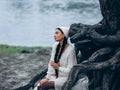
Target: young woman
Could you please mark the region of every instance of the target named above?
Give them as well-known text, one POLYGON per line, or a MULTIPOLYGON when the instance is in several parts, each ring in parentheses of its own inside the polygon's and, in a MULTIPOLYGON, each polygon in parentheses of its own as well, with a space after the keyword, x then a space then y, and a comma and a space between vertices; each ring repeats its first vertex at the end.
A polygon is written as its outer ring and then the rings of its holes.
POLYGON ((46 90, 50 89, 61 90, 62 87, 66 80, 67 80, 68 76, 68 75, 70 71, 74 64, 75 65, 77 63, 76 58, 75 52, 72 46, 68 44, 67 40, 68 38, 68 28, 66 27, 60 27, 56 28, 54 36, 54 38, 56 42, 53 46, 51 56, 50 61, 48 65, 48 69, 46 77, 44 79, 40 80, 39 86, 38 86, 37 90, 46 90))

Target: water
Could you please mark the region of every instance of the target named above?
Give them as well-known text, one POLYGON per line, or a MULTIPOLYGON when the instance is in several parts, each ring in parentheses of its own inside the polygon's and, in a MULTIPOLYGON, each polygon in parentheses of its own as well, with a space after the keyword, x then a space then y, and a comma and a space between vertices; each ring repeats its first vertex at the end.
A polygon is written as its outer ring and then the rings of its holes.
POLYGON ((53 0, 0 0, 0 44, 18 45, 27 46, 52 46, 52 45, 54 41, 53 37, 54 33, 54 29, 59 26, 69 26, 73 23, 80 23, 78 22, 89 24, 94 24, 100 21, 102 18, 100 11, 99 5, 99 1, 97 0, 53 0))

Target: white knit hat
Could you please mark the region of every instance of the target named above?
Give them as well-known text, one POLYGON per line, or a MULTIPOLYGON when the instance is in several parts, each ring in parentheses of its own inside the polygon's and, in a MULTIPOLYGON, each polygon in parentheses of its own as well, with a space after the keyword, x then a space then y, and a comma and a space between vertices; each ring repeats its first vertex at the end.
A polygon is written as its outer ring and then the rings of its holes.
POLYGON ((61 29, 67 39, 69 37, 68 32, 69 34, 69 27, 59 26, 61 27, 57 27, 61 29))

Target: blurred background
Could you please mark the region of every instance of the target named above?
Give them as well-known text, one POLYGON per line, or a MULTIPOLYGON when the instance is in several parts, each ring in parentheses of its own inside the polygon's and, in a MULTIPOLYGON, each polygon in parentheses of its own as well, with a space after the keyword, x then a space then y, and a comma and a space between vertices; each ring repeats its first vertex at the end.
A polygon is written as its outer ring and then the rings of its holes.
POLYGON ((99 0, 0 0, 0 44, 16 45, 27 46, 52 46, 52 45, 54 41, 53 37, 55 28, 59 26, 69 26, 73 23, 77 23, 94 24, 99 22, 102 18, 99 5, 99 0))

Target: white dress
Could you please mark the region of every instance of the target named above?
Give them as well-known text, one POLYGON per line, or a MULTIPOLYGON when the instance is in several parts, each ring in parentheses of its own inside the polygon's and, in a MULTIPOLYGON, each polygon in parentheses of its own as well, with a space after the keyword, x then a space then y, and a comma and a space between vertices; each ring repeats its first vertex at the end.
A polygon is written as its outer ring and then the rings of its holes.
MULTIPOLYGON (((77 64, 76 56, 75 53, 74 48, 70 45, 68 45, 68 46, 64 52, 63 52, 59 61, 60 65, 58 72, 58 78, 57 78, 53 75, 55 75, 55 70, 49 63, 48 65, 48 69, 47 73, 46 78, 49 78, 49 81, 54 81, 55 83, 55 90, 61 90, 61 89, 63 85, 67 79, 70 71, 73 66, 73 65, 77 64)), ((56 53, 56 48, 58 44, 59 43, 55 43, 53 46, 51 56, 50 61, 54 61, 55 51, 56 53)))
MULTIPOLYGON (((46 77, 47 79, 48 77, 49 81, 54 81, 55 83, 55 90, 61 90, 61 89, 63 85, 67 79, 70 71, 73 66, 73 65, 77 64, 76 57, 74 49, 71 45, 68 45, 68 46, 64 52, 63 52, 59 61, 60 65, 58 72, 58 78, 56 78, 55 74, 55 70, 50 64, 49 62, 48 67, 48 69, 46 77)), ((51 56, 50 61, 54 61, 55 51, 56 53, 56 48, 58 44, 59 43, 55 43, 53 46, 51 56)), ((33 90, 37 90, 37 86, 36 88, 33 90)))

